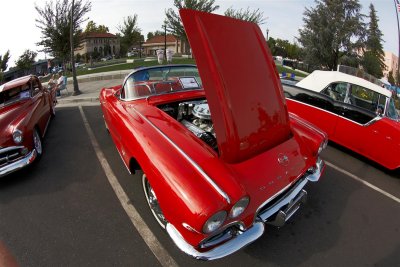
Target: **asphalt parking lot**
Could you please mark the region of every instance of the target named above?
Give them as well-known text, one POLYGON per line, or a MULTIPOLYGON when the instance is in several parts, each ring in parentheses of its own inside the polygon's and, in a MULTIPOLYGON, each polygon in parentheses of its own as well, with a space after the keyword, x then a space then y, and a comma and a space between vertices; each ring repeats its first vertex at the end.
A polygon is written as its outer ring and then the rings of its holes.
POLYGON ((10 250, 21 266, 205 266, 400 266, 400 174, 387 171, 366 160, 335 145, 329 145, 323 156, 328 164, 324 175, 320 182, 308 186, 308 202, 283 229, 269 227, 261 238, 246 248, 226 258, 211 262, 196 261, 181 253, 153 218, 145 201, 139 176, 129 174, 104 126, 100 106, 58 107, 56 117, 51 123, 44 142, 45 153, 38 164, 0 180, 0 239, 10 250), (110 180, 110 173, 115 180, 110 180))

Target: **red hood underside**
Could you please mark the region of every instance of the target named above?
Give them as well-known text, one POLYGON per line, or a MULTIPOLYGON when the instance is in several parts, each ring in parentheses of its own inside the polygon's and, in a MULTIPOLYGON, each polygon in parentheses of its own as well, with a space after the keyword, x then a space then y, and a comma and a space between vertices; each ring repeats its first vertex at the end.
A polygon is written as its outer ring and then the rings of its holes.
POLYGON ((284 97, 273 60, 259 27, 255 24, 217 15, 190 10, 181 10, 180 14, 193 52, 197 63, 212 116, 217 137, 220 156, 226 162, 231 163, 240 162, 259 154, 287 140, 290 136, 290 130, 288 114, 284 102, 284 97))

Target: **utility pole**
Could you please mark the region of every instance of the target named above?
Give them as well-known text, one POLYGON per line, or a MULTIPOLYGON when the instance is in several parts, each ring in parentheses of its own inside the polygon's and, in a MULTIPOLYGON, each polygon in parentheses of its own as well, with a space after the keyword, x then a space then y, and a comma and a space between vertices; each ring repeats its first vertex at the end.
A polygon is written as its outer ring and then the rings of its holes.
POLYGON ((397 0, 394 0, 395 10, 397 22, 398 34, 398 60, 396 77, 396 81, 397 85, 400 85, 400 81, 398 80, 400 77, 399 73, 400 63, 400 30, 399 21, 398 12, 398 8, 400 8, 400 7, 397 6, 397 0))
POLYGON ((71 62, 72 74, 73 78, 73 82, 74 90, 72 94, 74 96, 81 94, 76 76, 75 62, 74 55, 74 42, 73 38, 74 22, 74 0, 72 0, 71 11, 71 15, 70 36, 71 62))

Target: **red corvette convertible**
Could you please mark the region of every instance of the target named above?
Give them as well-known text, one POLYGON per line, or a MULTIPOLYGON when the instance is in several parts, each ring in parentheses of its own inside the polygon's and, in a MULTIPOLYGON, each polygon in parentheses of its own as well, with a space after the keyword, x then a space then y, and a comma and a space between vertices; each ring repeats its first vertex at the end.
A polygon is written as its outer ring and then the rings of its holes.
POLYGON ((20 169, 28 165, 41 156, 43 152, 42 141, 51 117, 55 115, 53 93, 44 88, 36 76, 25 76, 0 86, 0 129, 1 133, 0 138, 0 177, 20 169))
POLYGON ((130 172, 141 170, 144 193, 154 217, 182 251, 198 259, 209 260, 220 258, 230 254, 253 242, 263 234, 266 224, 281 226, 295 213, 306 200, 307 192, 303 189, 309 181, 318 182, 325 165, 318 155, 326 145, 326 135, 300 118, 287 112, 283 93, 273 60, 257 25, 225 17, 188 10, 182 10, 181 15, 198 67, 191 65, 170 65, 137 69, 126 77, 122 85, 103 89, 99 95, 106 125, 123 161, 130 172))

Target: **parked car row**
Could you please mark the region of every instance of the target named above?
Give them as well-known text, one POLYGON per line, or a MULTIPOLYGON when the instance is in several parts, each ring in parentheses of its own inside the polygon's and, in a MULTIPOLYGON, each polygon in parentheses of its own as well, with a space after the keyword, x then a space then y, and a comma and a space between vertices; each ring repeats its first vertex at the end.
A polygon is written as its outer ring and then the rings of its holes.
MULTIPOLYGON (((143 194, 154 217, 180 250, 196 259, 213 260, 232 254, 258 239, 265 231, 266 225, 282 226, 307 202, 306 184, 319 181, 326 165, 320 156, 329 139, 353 150, 391 169, 400 168, 400 133, 399 118, 389 91, 359 78, 336 72, 317 71, 293 86, 281 85, 275 64, 259 27, 255 24, 217 15, 182 9, 180 13, 197 65, 167 65, 141 68, 133 71, 118 85, 100 90, 100 102, 105 125, 129 173, 139 173, 143 188, 143 194)), ((43 154, 42 140, 51 117, 55 115, 55 103, 54 90, 43 88, 36 76, 27 76, 0 86, 0 177, 29 165, 43 154)))

